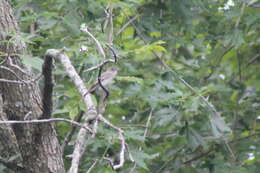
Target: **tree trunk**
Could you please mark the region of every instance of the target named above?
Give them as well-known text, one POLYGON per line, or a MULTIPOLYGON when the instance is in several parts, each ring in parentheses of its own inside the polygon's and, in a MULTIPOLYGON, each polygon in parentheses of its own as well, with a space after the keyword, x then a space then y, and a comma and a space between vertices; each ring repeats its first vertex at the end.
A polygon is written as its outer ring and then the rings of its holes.
MULTIPOLYGON (((40 91, 37 82, 33 82, 32 80, 34 76, 30 69, 24 66, 21 62, 21 55, 26 55, 26 47, 24 42, 18 39, 19 31, 17 23, 10 6, 5 0, 0 0, 0 79, 5 79, 0 81, 0 120, 12 120, 39 119, 42 115, 40 91)), ((21 124, 7 125, 9 124, 0 125, 0 156, 7 160, 12 157, 13 168, 16 172, 27 173, 64 173, 65 171, 60 147, 53 124, 47 123, 45 124, 21 124)), ((10 167, 7 163, 5 166, 10 167)))

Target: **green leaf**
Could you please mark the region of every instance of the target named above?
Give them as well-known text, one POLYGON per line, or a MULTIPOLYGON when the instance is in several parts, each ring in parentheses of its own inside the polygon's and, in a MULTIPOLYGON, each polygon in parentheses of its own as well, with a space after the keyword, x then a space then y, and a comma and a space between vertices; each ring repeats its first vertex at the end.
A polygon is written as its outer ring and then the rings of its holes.
POLYGON ((125 134, 125 137, 130 139, 137 140, 143 142, 144 142, 144 131, 140 130, 132 130, 130 131, 125 131, 124 136, 125 134))
POLYGON ((155 122, 155 126, 166 126, 170 124, 173 124, 175 119, 176 119, 177 114, 178 116, 178 111, 176 109, 169 107, 171 108, 163 108, 158 111, 154 113, 155 122))
POLYGON ((81 31, 80 30, 80 18, 76 12, 75 11, 71 11, 71 12, 65 15, 63 19, 63 21, 64 25, 68 32, 68 34, 69 34, 75 37, 80 35, 81 31))
POLYGON ((245 42, 243 38, 243 32, 240 30, 236 29, 233 34, 232 43, 233 46, 234 44, 235 48, 237 48, 243 44, 245 42))
POLYGON ((218 115, 213 114, 209 117, 210 119, 210 123, 213 135, 216 137, 222 137, 228 133, 232 132, 231 131, 231 130, 225 122, 223 118, 218 115))
POLYGON ((127 27, 123 32, 122 37, 125 39, 129 39, 133 38, 134 32, 134 28, 132 27, 127 27))
POLYGON ((77 106, 73 107, 72 107, 69 112, 69 116, 71 120, 72 118, 72 120, 79 114, 79 110, 77 106))
POLYGON ((41 19, 40 22, 39 28, 42 32, 43 31, 53 28, 58 22, 58 20, 54 19, 41 19))
POLYGON ((136 164, 141 167, 148 170, 148 168, 145 162, 145 161, 149 159, 153 159, 159 155, 157 154, 153 155, 149 155, 145 153, 141 150, 137 150, 133 149, 133 151, 131 148, 130 152, 136 164))
POLYGON ((159 38, 161 36, 161 32, 152 32, 151 31, 150 36, 157 38, 159 38))
POLYGON ((166 43, 163 41, 158 41, 154 43, 147 45, 149 44, 140 47, 140 46, 136 49, 134 51, 137 57, 135 58, 137 61, 150 60, 154 59, 154 55, 153 52, 167 52, 165 48, 162 46, 161 45, 166 43))
POLYGON ((143 84, 143 79, 141 78, 130 76, 120 76, 116 77, 116 80, 130 82, 135 82, 141 85, 143 84))
POLYGON ((189 146, 194 150, 198 147, 201 146, 205 146, 206 144, 206 143, 202 136, 198 133, 197 132, 196 130, 191 127, 188 127, 186 131, 186 134, 189 146))

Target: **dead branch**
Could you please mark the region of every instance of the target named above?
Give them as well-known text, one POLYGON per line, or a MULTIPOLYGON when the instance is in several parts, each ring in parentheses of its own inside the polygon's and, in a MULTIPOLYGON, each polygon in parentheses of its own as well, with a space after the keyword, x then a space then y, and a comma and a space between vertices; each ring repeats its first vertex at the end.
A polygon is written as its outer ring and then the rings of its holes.
POLYGON ((57 122, 62 121, 70 123, 73 125, 80 127, 92 133, 92 129, 85 125, 83 125, 75 121, 63 118, 51 118, 49 119, 32 120, 28 120, 18 121, 14 120, 0 121, 0 124, 23 124, 40 123, 44 123, 57 122))
MULTIPOLYGON (((80 77, 71 63, 69 57, 62 51, 54 49, 50 49, 46 51, 46 56, 50 56, 60 61, 63 66, 64 67, 66 72, 70 78, 73 82, 81 96, 85 104, 88 111, 87 111, 85 119, 83 126, 87 126, 89 125, 89 121, 95 119, 97 116, 97 111, 93 101, 89 93, 85 95, 85 93, 88 93, 88 89, 85 86, 83 81, 80 77)), ((78 171, 79 163, 82 156, 82 152, 84 154, 87 137, 86 138, 87 132, 86 128, 81 128, 78 133, 74 148, 74 150, 72 154, 72 159, 71 166, 69 172, 70 173, 77 173, 78 171)))
POLYGON ((103 61, 99 64, 88 69, 84 70, 84 72, 89 72, 97 69, 100 68, 100 67, 105 65, 110 62, 114 63, 115 61, 112 59, 107 59, 103 61))
POLYGON ((101 45, 99 41, 95 38, 93 34, 89 32, 88 27, 87 28, 86 24, 82 24, 81 27, 81 31, 82 31, 89 35, 95 42, 100 53, 103 57, 103 58, 107 58, 106 57, 104 50, 101 45))
POLYGON ((119 139, 121 142, 121 148, 119 156, 119 164, 115 165, 113 165, 112 161, 111 163, 112 166, 114 170, 121 168, 124 164, 125 160, 125 156, 126 144, 125 139, 123 135, 124 131, 120 128, 116 126, 115 126, 106 119, 100 114, 98 116, 98 119, 110 127, 116 130, 117 132, 118 130, 119 139))
POLYGON ((51 56, 46 55, 44 61, 44 63, 42 67, 42 73, 44 77, 44 86, 43 90, 42 105, 43 110, 42 117, 43 118, 50 118, 51 116, 53 104, 52 99, 53 88, 52 77, 52 61, 53 61, 51 56))

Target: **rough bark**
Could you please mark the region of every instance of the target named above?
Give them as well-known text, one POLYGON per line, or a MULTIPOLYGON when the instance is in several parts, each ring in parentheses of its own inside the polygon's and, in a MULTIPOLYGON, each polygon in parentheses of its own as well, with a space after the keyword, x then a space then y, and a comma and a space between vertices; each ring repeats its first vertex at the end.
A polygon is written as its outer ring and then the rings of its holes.
MULTIPOLYGON (((8 159, 9 158, 15 155, 17 156, 16 163, 20 165, 24 168, 20 170, 15 170, 16 172, 29 173, 65 173, 61 150, 53 124, 47 123, 45 124, 26 124, 4 125, 0 125, 0 137, 1 143, 0 152, 0 156, 8 159)), ((21 62, 21 56, 27 54, 24 42, 16 39, 15 35, 19 34, 18 25, 11 8, 7 1, 3 0, 0 0, 0 66, 7 68, 0 68, 0 78, 5 79, 19 81, 28 81, 34 78, 33 74, 30 69, 24 66, 21 62)), ((39 119, 42 115, 40 92, 38 85, 35 82, 18 84, 19 83, 0 82, 0 119, 7 120, 39 119)))

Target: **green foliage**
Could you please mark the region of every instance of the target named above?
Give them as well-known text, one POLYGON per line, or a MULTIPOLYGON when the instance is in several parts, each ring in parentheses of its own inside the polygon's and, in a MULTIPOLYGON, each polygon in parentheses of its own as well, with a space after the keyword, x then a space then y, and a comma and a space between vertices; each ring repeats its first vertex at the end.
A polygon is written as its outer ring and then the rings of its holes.
MULTIPOLYGON (((109 59, 113 56, 106 46, 111 28, 109 24, 105 27, 106 20, 105 7, 113 7, 113 47, 120 61, 116 64, 120 69, 119 74, 110 90, 109 101, 104 116, 117 126, 124 128, 129 151, 136 163, 131 162, 128 155, 124 166, 118 172, 138 172, 142 173, 151 172, 203 173, 250 172, 258 172, 260 165, 259 153, 260 141, 256 134, 260 129, 260 120, 255 119, 260 115, 260 105, 259 38, 260 32, 259 23, 260 17, 259 10, 253 6, 260 4, 256 1, 234 1, 234 5, 224 9, 226 1, 214 1, 206 0, 190 1, 176 0, 172 1, 150 0, 87 0, 60 0, 56 1, 46 0, 37 0, 31 1, 25 0, 13 1, 22 32, 30 33, 20 38, 27 42, 29 49, 33 54, 33 58, 24 57, 22 62, 40 71, 41 58, 47 49, 54 48, 64 48, 69 55, 77 70, 88 86, 96 80, 97 72, 82 72, 86 69, 97 64, 103 60, 99 53, 95 44, 91 38, 80 31, 80 25, 85 22, 90 31, 103 45, 109 59), (130 24, 118 35, 115 34, 136 14, 138 18, 130 24), (88 51, 80 51, 81 46, 86 46, 88 51), (255 158, 249 158, 248 153, 253 153, 255 158), (213 111, 212 104, 216 108, 217 113, 213 111), (186 86, 185 81, 193 88, 186 86), (30 27, 34 27, 34 31, 30 31, 30 27), (190 159, 192 164, 186 164, 190 159)), ((105 127, 100 127, 96 138, 90 141, 85 155, 82 160, 81 172, 85 172, 91 166, 95 159, 100 160, 92 172, 114 172, 103 156, 118 157, 120 146, 117 133, 105 127)), ((75 88, 69 81, 63 70, 57 64, 55 68, 55 105, 54 116, 74 119, 85 108, 75 88)), ((59 124, 57 128, 61 142, 70 128, 70 124, 59 124)), ((65 151, 65 155, 71 155, 73 146, 68 146, 65 151)), ((98 103, 98 96, 93 96, 94 100, 98 103)), ((66 165, 71 164, 66 159, 66 165)), ((73 142, 76 136, 72 137, 73 142)))

